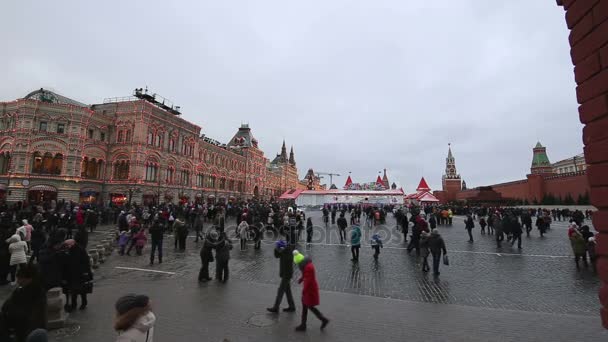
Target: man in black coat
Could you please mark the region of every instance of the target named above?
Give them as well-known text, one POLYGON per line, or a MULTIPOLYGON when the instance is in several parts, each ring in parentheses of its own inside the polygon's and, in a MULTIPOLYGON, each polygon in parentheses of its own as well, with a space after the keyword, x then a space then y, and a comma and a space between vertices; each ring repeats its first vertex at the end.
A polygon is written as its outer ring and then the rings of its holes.
POLYGON ((292 246, 281 240, 276 242, 276 246, 274 252, 275 258, 280 258, 280 274, 281 280, 274 306, 266 309, 270 312, 277 313, 284 294, 286 295, 288 303, 288 307, 283 309, 284 312, 295 312, 295 304, 294 302, 290 284, 293 273, 293 256, 292 254, 293 250, 292 246))
POLYGON ((348 224, 346 219, 343 214, 342 213, 338 219, 337 223, 339 230, 341 244, 342 242, 343 244, 346 238, 346 229, 348 224))
POLYGON ((198 277, 199 282, 205 282, 211 280, 209 276, 209 263, 214 261, 212 250, 217 243, 218 236, 218 232, 212 229, 205 237, 203 241, 203 245, 200 252, 201 266, 198 277))
POLYGON ((162 263, 162 259, 163 231, 163 227, 161 223, 158 219, 155 219, 152 225, 149 230, 151 238, 151 246, 150 265, 154 264, 155 251, 158 250, 158 260, 159 264, 162 263))
POLYGON ((9 336, 10 331, 14 332, 17 342, 25 341, 29 333, 37 329, 46 329, 47 318, 46 316, 47 303, 46 292, 40 281, 36 266, 32 264, 27 264, 26 266, 22 266, 17 273, 17 278, 18 286, 2 306, 0 317, 0 341, 10 341, 9 336))

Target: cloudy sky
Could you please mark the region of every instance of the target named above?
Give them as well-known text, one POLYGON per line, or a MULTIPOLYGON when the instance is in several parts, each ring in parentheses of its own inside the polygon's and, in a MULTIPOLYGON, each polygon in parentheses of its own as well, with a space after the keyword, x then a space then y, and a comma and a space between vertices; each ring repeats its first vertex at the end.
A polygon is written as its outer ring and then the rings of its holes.
MULTIPOLYGON (((282 139, 294 147, 301 177, 311 166, 314 170, 352 175, 355 182, 373 181, 380 169, 387 168, 390 178, 411 192, 423 175, 433 189, 440 189, 448 142, 452 143, 458 170, 470 187, 523 178, 530 168, 532 148, 539 139, 547 148, 552 162, 582 152, 581 133, 563 9, 548 0, 483 1, 325 0, 291 1, 280 0, 190 1, 20 1, 5 1, 0 8, 5 15, 0 23, 0 41, 4 42, 0 58, 0 100, 17 99, 42 86, 85 103, 101 103, 105 97, 129 96, 134 88, 146 86, 182 106, 184 118, 200 125, 208 136, 227 142, 242 122, 248 122, 269 159, 279 151, 282 139)), ((341 187, 345 176, 333 180, 341 187)))

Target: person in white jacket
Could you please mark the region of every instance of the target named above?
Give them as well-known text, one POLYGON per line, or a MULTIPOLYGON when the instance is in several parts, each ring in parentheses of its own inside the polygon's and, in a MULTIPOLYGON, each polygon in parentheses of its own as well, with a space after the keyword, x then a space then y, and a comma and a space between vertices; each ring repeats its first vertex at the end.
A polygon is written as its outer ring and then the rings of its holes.
POLYGON ((20 234, 15 234, 5 241, 9 245, 10 261, 9 263, 10 267, 11 281, 11 285, 16 285, 16 274, 18 266, 23 265, 27 263, 26 250, 27 252, 27 246, 26 242, 21 240, 20 234))
POLYGON ((119 334, 115 342, 153 342, 154 332, 154 327, 156 318, 151 309, 151 303, 149 297, 142 295, 129 294, 119 298, 115 304, 116 314, 114 328, 119 334))
POLYGON ((242 251, 246 250, 247 238, 248 236, 249 226, 246 220, 243 219, 239 225, 238 226, 238 232, 240 239, 240 245, 241 251, 242 251))

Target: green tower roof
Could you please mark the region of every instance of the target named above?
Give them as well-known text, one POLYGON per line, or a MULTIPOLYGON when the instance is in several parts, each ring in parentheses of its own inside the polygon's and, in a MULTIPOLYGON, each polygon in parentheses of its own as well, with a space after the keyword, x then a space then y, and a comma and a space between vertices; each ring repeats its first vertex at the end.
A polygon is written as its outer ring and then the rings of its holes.
POLYGON ((551 164, 547 155, 546 152, 545 148, 538 142, 535 147, 533 155, 532 168, 537 167, 543 167, 550 166, 551 164))

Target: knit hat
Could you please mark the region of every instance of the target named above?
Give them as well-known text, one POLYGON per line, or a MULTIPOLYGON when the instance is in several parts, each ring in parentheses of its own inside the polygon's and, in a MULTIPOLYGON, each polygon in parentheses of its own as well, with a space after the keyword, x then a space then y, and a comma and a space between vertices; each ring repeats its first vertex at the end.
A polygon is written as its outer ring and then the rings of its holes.
POLYGON ((117 301, 115 305, 116 310, 119 315, 123 315, 130 310, 136 308, 143 308, 147 306, 149 302, 149 297, 145 295, 126 294, 128 295, 120 297, 117 301))
POLYGON ((296 265, 299 265, 305 258, 306 257, 297 250, 294 250, 293 253, 293 260, 296 265))

